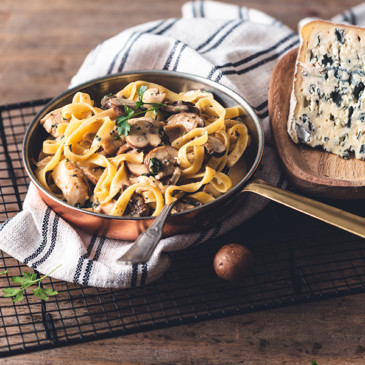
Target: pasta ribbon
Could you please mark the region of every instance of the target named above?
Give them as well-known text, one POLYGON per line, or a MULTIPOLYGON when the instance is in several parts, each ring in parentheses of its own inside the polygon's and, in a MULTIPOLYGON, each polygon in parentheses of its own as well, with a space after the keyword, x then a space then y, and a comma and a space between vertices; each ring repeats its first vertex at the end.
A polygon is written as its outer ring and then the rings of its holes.
MULTIPOLYGON (((125 85, 121 90, 101 104, 109 109, 98 108, 88 93, 77 92, 71 102, 47 114, 41 121, 51 136, 43 141, 36 172, 37 179, 50 192, 59 198, 90 211, 117 216, 133 215, 138 216, 158 216, 164 205, 174 202, 177 191, 185 192, 186 198, 194 200, 198 204, 207 204, 231 189, 232 181, 228 173, 240 160, 250 142, 247 126, 240 120, 249 117, 241 106, 225 107, 217 101, 212 93, 200 89, 177 92, 155 83, 139 80, 125 85), (148 99, 144 99, 144 92, 149 89, 148 99), (174 114, 178 114, 177 118, 169 118, 174 114)), ((190 210, 190 205, 182 200, 180 206, 190 210)))

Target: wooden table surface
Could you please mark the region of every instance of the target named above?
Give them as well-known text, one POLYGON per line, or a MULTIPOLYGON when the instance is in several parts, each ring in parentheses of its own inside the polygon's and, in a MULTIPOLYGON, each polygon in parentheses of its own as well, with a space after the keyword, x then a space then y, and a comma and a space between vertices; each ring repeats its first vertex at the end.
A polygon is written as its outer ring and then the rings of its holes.
MULTIPOLYGON (((354 296, 248 314, 104 340, 95 341, 83 344, 1 359, 0 364, 135 364, 139 363, 174 364, 182 363, 197 364, 311 364, 312 359, 322 364, 365 364, 364 310, 365 294, 354 296)), ((0 104, 10 103, 54 96, 66 89, 72 76, 78 69, 87 53, 97 44, 127 28, 147 21, 171 17, 180 17, 183 0, 128 1, 124 0, 64 0, 60 1, 38 0, 1 0, 0 11, 0 104)), ((249 0, 243 1, 233 0, 229 2, 264 11, 282 21, 294 29, 301 18, 311 16, 329 18, 359 3, 357 0, 249 0)))

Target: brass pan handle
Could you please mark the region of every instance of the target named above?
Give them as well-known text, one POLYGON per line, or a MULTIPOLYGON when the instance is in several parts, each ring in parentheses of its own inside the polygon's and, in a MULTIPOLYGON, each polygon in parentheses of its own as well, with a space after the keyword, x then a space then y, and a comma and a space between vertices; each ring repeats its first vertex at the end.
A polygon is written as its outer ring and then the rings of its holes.
POLYGON ((259 179, 255 179, 244 188, 241 192, 251 192, 267 198, 271 200, 308 215, 332 225, 364 238, 365 238, 365 218, 352 214, 342 210, 297 194, 272 186, 259 179))

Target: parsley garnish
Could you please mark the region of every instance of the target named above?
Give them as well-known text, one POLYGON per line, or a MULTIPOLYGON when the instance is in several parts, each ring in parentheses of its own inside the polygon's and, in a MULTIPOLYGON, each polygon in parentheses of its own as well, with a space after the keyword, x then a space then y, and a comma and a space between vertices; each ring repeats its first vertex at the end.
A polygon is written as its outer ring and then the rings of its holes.
POLYGON ((147 85, 142 85, 138 90, 138 98, 136 102, 136 111, 124 104, 124 108, 125 114, 117 116, 116 120, 118 135, 118 137, 122 135, 127 136, 130 131, 130 126, 128 122, 131 118, 139 115, 144 114, 149 111, 154 111, 156 114, 161 108, 167 105, 163 103, 147 103, 143 102, 143 95, 147 89, 147 85), (144 110, 138 110, 147 105, 151 105, 151 108, 144 110))
MULTIPOLYGON (((59 293, 51 288, 45 288, 41 287, 41 281, 50 275, 62 265, 59 265, 53 270, 48 274, 37 279, 37 273, 24 272, 21 276, 15 276, 11 278, 11 281, 20 285, 20 287, 10 287, 3 289, 3 297, 11 297, 13 302, 18 302, 24 300, 24 291, 31 286, 38 284, 36 288, 32 290, 33 295, 45 301, 49 299, 49 296, 54 296, 59 293)), ((7 273, 7 269, 6 271, 0 273, 1 274, 7 273)))
POLYGON ((154 158, 150 158, 149 163, 149 169, 153 175, 155 175, 160 171, 161 167, 161 163, 159 159, 152 157, 154 158))
POLYGON ((130 126, 128 122, 128 121, 135 113, 133 109, 128 107, 129 106, 125 105, 124 106, 125 115, 121 115, 117 116, 116 121, 116 123, 118 127, 118 132, 119 136, 122 135, 127 136, 130 130, 130 126))

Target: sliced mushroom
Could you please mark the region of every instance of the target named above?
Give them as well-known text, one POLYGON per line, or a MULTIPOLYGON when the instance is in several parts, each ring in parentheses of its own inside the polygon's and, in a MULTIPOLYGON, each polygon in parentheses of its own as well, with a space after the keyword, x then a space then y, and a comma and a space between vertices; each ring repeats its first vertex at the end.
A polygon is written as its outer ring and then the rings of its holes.
POLYGON ((126 164, 128 168, 128 169, 133 176, 139 176, 148 174, 149 172, 147 168, 144 164, 141 164, 128 162, 126 164))
POLYGON ((62 115, 62 108, 59 108, 47 114, 46 116, 42 118, 40 122, 48 133, 52 135, 52 136, 56 138, 60 136, 61 135, 57 132, 57 128, 58 124, 63 123, 68 123, 70 119, 64 119, 62 115))
POLYGON ((168 126, 179 125, 183 126, 187 132, 199 127, 204 127, 204 122, 202 118, 198 115, 194 113, 180 112, 182 113, 175 114, 171 116, 167 119, 167 124, 168 126))
MULTIPOLYGON (((125 113, 125 106, 134 110, 138 109, 137 108, 136 103, 135 101, 113 95, 111 96, 106 96, 101 100, 101 104, 102 108, 107 109, 113 108, 114 111, 116 115, 124 115, 125 113)), ((142 105, 141 108, 145 108, 142 105)))
POLYGON ((133 194, 131 199, 127 206, 126 210, 124 214, 125 215, 134 217, 138 217, 149 216, 151 211, 151 209, 148 204, 145 203, 142 197, 137 194, 133 194))
POLYGON ((170 101, 166 102, 166 106, 162 107, 161 110, 168 113, 175 114, 183 112, 184 113, 193 113, 199 115, 200 115, 200 109, 193 104, 194 103, 178 100, 180 101, 170 101))
POLYGON ((178 213, 184 211, 193 209, 197 207, 198 206, 202 205, 202 203, 197 201, 187 201, 181 200, 177 202, 176 202, 172 211, 172 213, 178 213))
POLYGON ((218 138, 214 136, 210 135, 209 134, 207 142, 204 145, 205 148, 208 154, 215 157, 220 157, 224 155, 226 151, 226 147, 224 143, 218 138))
POLYGON ((68 160, 64 159, 57 165, 52 174, 54 182, 62 192, 66 200, 69 204, 74 205, 78 204, 82 206, 84 205, 86 200, 89 199, 89 195, 90 191, 88 183, 81 169, 77 167, 74 163, 68 160))
POLYGON ((156 179, 160 180, 166 177, 173 176, 175 180, 177 176, 176 183, 181 173, 181 169, 177 162, 178 152, 176 149, 170 146, 162 146, 154 149, 150 151, 147 155, 145 159, 145 164, 148 169, 150 173, 154 175, 156 179))
POLYGON ((168 138, 171 144, 175 139, 176 139, 182 136, 187 132, 185 127, 184 126, 179 124, 174 124, 176 125, 165 125, 164 127, 164 131, 168 138))
POLYGON ((128 121, 130 128, 129 134, 126 138, 126 142, 132 147, 138 149, 143 149, 149 147, 154 147, 158 146, 161 142, 160 123, 152 118, 148 117, 142 117, 140 118, 133 118, 128 121))
POLYGON ((158 88, 148 88, 143 94, 143 95, 142 99, 143 103, 152 104, 154 103, 159 104, 163 103, 166 96, 166 93, 160 93, 158 88))
POLYGON ((118 150, 116 153, 116 155, 118 155, 123 154, 127 152, 132 148, 128 143, 124 143, 118 150))

